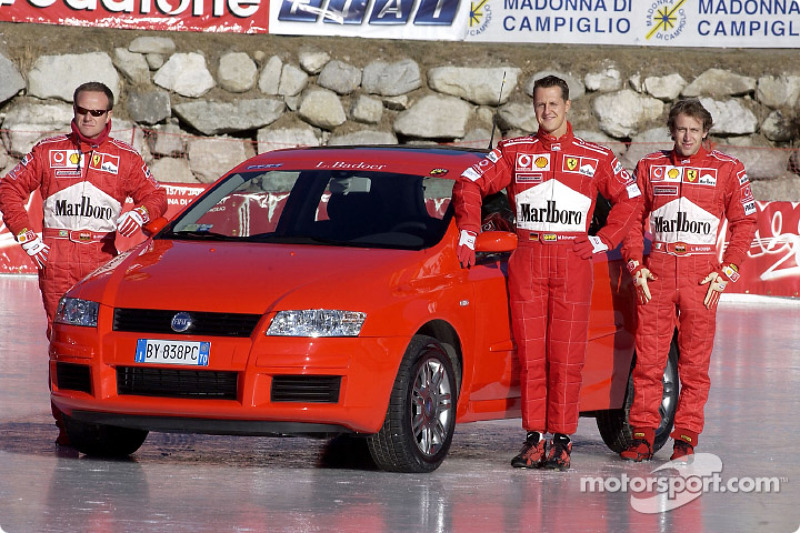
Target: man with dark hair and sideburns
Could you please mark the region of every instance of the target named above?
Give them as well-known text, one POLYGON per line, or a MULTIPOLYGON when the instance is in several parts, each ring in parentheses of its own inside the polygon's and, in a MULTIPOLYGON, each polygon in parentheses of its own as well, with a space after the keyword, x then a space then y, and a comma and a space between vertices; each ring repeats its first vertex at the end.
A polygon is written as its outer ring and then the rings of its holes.
POLYGON ((513 334, 519 356, 521 371, 522 423, 526 438, 522 448, 510 463, 516 468, 546 468, 563 471, 569 469, 572 446, 570 436, 577 430, 582 372, 587 350, 590 303, 593 285, 593 255, 615 248, 627 232, 630 224, 640 216, 641 195, 633 179, 609 150, 574 136, 566 116, 571 106, 568 83, 556 76, 547 76, 534 82, 533 104, 539 128, 534 135, 501 141, 483 160, 469 168, 459 177, 454 187, 453 200, 460 237, 458 255, 462 266, 468 267, 475 263, 475 239, 481 227, 480 213, 483 198, 506 188, 515 217, 519 244, 509 259, 508 285, 513 334), (594 235, 587 234, 599 192, 613 204, 606 225, 594 235), (548 444, 545 436, 548 432, 553 435, 548 444))
MULTIPOLYGON (((11 170, 0 181, 0 210, 4 223, 38 268, 39 282, 48 323, 47 334, 49 339, 52 322, 56 319, 59 300, 72 285, 118 254, 115 245, 115 235, 132 236, 148 221, 164 214, 167 204, 165 191, 152 176, 140 154, 131 145, 109 137, 114 100, 113 92, 102 82, 89 82, 78 86, 73 95, 73 117, 70 133, 42 140, 11 170), (43 203, 42 234, 36 233, 26 208, 31 193, 39 189, 43 203), (134 208, 122 214, 123 205, 129 196, 134 202, 134 208)), ((59 414, 54 408, 53 413, 61 431, 56 443, 69 444, 59 414)))

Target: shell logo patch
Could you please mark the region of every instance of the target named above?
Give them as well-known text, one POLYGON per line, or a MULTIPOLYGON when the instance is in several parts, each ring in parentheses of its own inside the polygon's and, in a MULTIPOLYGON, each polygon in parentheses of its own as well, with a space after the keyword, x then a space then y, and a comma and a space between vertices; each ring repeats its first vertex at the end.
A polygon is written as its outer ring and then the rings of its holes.
POLYGON ((79 151, 75 150, 50 150, 49 157, 50 168, 74 168, 78 166, 81 160, 81 155, 79 151))
POLYGON ((517 155, 515 166, 516 172, 545 171, 550 171, 550 154, 531 154, 521 153, 517 155))

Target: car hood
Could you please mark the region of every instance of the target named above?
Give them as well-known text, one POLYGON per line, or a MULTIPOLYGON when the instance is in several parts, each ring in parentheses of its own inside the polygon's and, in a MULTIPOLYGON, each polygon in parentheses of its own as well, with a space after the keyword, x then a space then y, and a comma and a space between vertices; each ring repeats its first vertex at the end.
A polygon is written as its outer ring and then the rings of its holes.
POLYGON ((366 311, 365 305, 382 300, 379 295, 443 275, 440 247, 419 251, 373 249, 325 246, 156 240, 147 242, 116 258, 84 280, 69 295, 97 301, 110 307, 250 313, 262 313, 275 309, 332 308, 366 311))

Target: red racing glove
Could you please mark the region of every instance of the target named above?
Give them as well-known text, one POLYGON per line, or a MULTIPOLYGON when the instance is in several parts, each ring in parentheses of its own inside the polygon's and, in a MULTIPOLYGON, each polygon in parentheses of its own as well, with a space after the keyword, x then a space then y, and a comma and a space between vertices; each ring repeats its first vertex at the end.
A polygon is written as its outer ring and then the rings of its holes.
POLYGON ((602 240, 600 237, 593 235, 580 235, 575 238, 573 242, 573 251, 582 259, 588 260, 592 258, 593 254, 607 251, 609 248, 602 240))
POLYGON ((118 229, 118 233, 126 237, 132 237, 143 225, 149 221, 149 214, 147 208, 143 206, 140 206, 125 213, 120 216, 117 221, 118 229))
POLYGON ((44 269, 47 262, 50 249, 48 245, 44 244, 40 237, 33 231, 26 228, 16 235, 16 240, 20 243, 22 247, 26 252, 35 262, 39 269, 44 269))
POLYGON ((461 230, 460 235, 457 252, 458 258, 462 268, 469 268, 474 265, 476 260, 475 251, 475 242, 477 235, 475 232, 467 230, 461 230))
POLYGON ((635 260, 631 260, 627 263, 627 267, 633 279, 633 282, 636 289, 639 303, 643 305, 647 304, 651 299, 651 293, 648 284, 648 280, 654 281, 658 279, 649 269, 635 260))

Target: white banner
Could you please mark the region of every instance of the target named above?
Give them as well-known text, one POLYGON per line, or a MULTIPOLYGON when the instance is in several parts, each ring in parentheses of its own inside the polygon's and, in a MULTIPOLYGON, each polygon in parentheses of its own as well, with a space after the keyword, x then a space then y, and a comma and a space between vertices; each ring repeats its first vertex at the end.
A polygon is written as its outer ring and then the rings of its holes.
POLYGON ((465 39, 469 9, 469 0, 270 0, 269 32, 273 34, 296 35, 365 37, 388 39, 437 40, 457 41, 465 39))
POLYGON ((467 40, 486 42, 560 43, 571 44, 738 48, 800 48, 800 0, 472 0, 467 40))

